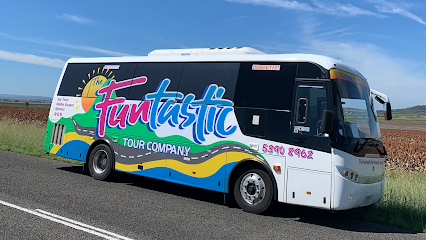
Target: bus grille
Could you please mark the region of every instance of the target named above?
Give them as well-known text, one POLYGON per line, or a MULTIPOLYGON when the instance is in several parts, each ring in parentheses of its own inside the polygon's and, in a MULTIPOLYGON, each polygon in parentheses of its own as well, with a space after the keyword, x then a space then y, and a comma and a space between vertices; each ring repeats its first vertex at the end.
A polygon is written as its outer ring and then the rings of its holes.
POLYGON ((65 125, 59 124, 54 124, 53 127, 52 132, 51 139, 50 143, 53 144, 58 145, 62 145, 63 143, 64 136, 65 132, 65 125))

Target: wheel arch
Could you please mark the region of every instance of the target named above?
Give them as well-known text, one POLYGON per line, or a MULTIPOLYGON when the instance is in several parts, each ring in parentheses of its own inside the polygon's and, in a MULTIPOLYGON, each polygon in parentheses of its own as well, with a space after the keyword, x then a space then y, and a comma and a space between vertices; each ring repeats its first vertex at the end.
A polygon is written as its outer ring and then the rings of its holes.
POLYGON ((85 164, 87 165, 87 163, 88 163, 91 151, 97 146, 101 144, 104 144, 108 146, 111 150, 113 154, 112 155, 114 164, 115 164, 115 160, 114 149, 110 143, 111 142, 106 139, 97 139, 91 144, 87 151, 85 164))
POLYGON ((234 183, 238 177, 237 172, 238 174, 239 170, 245 167, 250 166, 253 168, 258 168, 265 171, 270 177, 271 178, 274 190, 273 193, 273 200, 277 200, 278 198, 278 192, 276 180, 271 170, 265 163, 255 159, 245 159, 240 161, 233 167, 228 176, 228 180, 226 188, 226 193, 230 193, 230 189, 231 191, 234 184, 234 183))

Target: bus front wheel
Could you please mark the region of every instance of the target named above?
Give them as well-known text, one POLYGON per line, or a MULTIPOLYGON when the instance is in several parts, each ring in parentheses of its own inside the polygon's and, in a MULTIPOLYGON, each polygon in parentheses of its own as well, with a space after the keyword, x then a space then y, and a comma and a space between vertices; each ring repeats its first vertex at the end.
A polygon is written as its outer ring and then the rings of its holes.
POLYGON ((243 169, 240 173, 238 178, 234 186, 234 197, 237 203, 244 211, 257 214, 261 213, 267 209, 270 205, 273 197, 273 185, 270 177, 267 173, 260 169, 243 169))
POLYGON ((108 146, 104 144, 98 144, 91 152, 89 158, 88 166, 90 174, 92 177, 98 180, 104 180, 110 177, 111 177, 112 174, 114 170, 114 161, 112 152, 109 146, 108 146))

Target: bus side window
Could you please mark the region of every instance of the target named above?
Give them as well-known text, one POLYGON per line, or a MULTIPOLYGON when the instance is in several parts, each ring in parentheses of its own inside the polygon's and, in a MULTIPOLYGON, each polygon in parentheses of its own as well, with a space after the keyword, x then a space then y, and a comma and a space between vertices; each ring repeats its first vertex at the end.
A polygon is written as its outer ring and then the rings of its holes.
POLYGON ((298 63, 298 67, 297 74, 296 78, 300 78, 319 79, 324 79, 328 77, 325 75, 325 71, 322 71, 322 69, 316 65, 311 63, 298 63))
POLYGON ((147 77, 147 82, 142 85, 132 87, 130 90, 128 100, 142 100, 145 94, 155 92, 160 84, 161 83, 168 84, 166 91, 172 91, 176 92, 178 89, 179 83, 183 68, 184 64, 182 63, 138 63, 136 71, 134 75, 135 78, 145 76, 147 77))
POLYGON ((237 79, 239 67, 240 63, 185 63, 179 87, 179 91, 185 95, 190 94, 190 93, 194 94, 196 99, 201 99, 206 90, 210 85, 214 84, 218 87, 223 87, 225 91, 221 98, 233 101, 234 97, 235 86, 237 79))
POLYGON ((293 128, 293 132, 300 135, 322 136, 320 127, 321 127, 322 114, 323 110, 327 109, 327 105, 326 90, 325 86, 320 83, 310 83, 298 82, 298 85, 296 89, 296 95, 294 119, 293 128))
POLYGON ((280 110, 291 110, 293 99, 293 92, 297 67, 297 63, 254 63, 241 63, 237 84, 235 91, 235 98, 234 100, 235 106, 242 107, 280 110), (253 65, 280 66, 279 70, 253 70, 253 65))
POLYGON ((87 86, 91 78, 93 70, 97 69, 97 64, 89 64, 73 63, 68 64, 60 85, 59 90, 57 95, 60 96, 84 97, 87 97, 89 91, 88 90, 89 86, 87 86))
POLYGON ((246 135, 263 138, 269 140, 281 142, 286 142, 289 137, 291 113, 293 98, 293 92, 297 67, 297 63, 257 62, 241 63, 235 92, 234 103, 237 109, 236 114, 241 131, 246 135))
MULTIPOLYGON (((98 64, 99 72, 94 75, 103 76, 109 80, 114 80, 117 82, 123 81, 125 80, 129 80, 133 78, 136 68, 137 63, 109 63, 105 64, 98 64)), ((129 88, 123 88, 125 89, 114 90, 116 97, 123 97, 128 98, 129 88)), ((94 86, 93 84, 99 84, 104 85, 104 82, 100 81, 98 82, 100 83, 94 83, 91 85, 94 86)), ((103 98, 104 96, 99 94, 98 98, 103 98)), ((115 96, 111 96, 112 99, 115 96)))

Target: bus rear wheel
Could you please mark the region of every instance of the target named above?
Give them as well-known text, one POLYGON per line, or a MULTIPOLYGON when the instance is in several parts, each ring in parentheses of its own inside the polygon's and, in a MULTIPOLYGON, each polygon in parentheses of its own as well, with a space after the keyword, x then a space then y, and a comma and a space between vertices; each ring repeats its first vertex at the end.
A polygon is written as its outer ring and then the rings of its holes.
POLYGON ((264 212, 270 206, 273 196, 273 185, 270 177, 267 173, 260 169, 244 169, 240 173, 238 178, 234 186, 234 197, 237 203, 244 211, 257 214, 264 212))
POLYGON ((112 152, 109 146, 108 146, 104 144, 98 144, 91 152, 89 158, 88 166, 90 174, 92 177, 98 180, 105 180, 111 177, 114 170, 114 160, 112 152))

